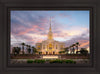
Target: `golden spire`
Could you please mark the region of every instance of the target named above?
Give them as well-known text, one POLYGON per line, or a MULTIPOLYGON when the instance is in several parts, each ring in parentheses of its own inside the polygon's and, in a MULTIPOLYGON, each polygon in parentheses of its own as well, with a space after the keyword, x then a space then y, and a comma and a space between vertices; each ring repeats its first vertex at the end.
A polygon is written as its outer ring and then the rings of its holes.
POLYGON ((51 29, 51 16, 50 18, 50 25, 48 35, 48 39, 53 39, 53 35, 51 29))
POLYGON ((50 26, 49 31, 51 31, 51 16, 50 19, 50 26))

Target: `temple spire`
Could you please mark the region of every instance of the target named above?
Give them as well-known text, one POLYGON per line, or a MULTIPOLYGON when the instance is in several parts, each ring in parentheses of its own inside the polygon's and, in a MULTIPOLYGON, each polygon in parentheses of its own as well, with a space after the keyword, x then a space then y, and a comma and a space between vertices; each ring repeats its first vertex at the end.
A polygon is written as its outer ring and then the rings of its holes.
POLYGON ((50 25, 48 34, 48 38, 49 40, 54 38, 53 37, 51 26, 51 16, 50 18, 50 25))
POLYGON ((51 31, 51 16, 50 19, 50 26, 49 31, 51 31))

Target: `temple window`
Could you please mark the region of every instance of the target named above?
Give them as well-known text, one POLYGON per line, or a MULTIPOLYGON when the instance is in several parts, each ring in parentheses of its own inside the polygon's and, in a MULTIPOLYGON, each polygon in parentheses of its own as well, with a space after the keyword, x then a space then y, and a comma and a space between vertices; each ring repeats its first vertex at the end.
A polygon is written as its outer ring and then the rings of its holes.
POLYGON ((57 46, 56 44, 56 48, 57 50, 57 46))
POLYGON ((63 45, 61 45, 61 48, 63 48, 63 45))
POLYGON ((49 49, 52 49, 52 44, 49 44, 49 49))
POLYGON ((38 49, 40 49, 40 45, 38 45, 38 49))
POLYGON ((43 45, 43 49, 45 49, 45 45, 43 45))

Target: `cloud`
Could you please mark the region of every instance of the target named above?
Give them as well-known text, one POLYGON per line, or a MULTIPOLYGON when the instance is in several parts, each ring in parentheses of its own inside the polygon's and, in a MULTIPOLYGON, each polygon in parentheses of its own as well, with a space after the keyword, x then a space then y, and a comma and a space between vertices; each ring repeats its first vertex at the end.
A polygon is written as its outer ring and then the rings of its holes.
POLYGON ((88 47, 89 43, 89 41, 86 42, 81 44, 80 47, 88 47))
POLYGON ((51 25, 52 23, 52 30, 54 39, 60 41, 66 41, 66 45, 68 46, 74 43, 79 41, 81 45, 81 47, 85 47, 88 46, 89 42, 88 43, 89 39, 89 32, 87 27, 82 27, 78 25, 79 26, 77 26, 73 24, 73 21, 69 20, 71 21, 70 23, 74 25, 72 25, 70 25, 69 22, 67 23, 68 20, 65 20, 66 18, 68 19, 72 19, 72 16, 69 15, 64 13, 65 14, 58 12, 52 12, 46 11, 48 12, 42 11, 42 12, 26 11, 13 11, 11 14, 11 44, 13 44, 13 45, 17 43, 17 44, 23 42, 27 43, 25 44, 35 45, 35 43, 40 42, 41 42, 46 39, 47 39, 47 35, 49 30, 50 20, 49 22, 50 16, 54 17, 52 19, 51 25), (64 23, 61 22, 65 21, 64 22, 64 23), (63 19, 64 17, 64 20, 63 19))
POLYGON ((79 36, 77 36, 71 39, 66 41, 65 44, 66 42, 66 47, 72 46, 70 45, 77 43, 75 42, 79 42, 80 46, 79 45, 79 49, 82 48, 89 48, 89 36, 85 36, 87 35, 85 34, 84 33, 79 36), (84 36, 82 35, 84 34, 84 36))
POLYGON ((34 32, 39 31, 41 31, 45 29, 48 19, 47 20, 46 16, 42 16, 40 15, 36 16, 36 12, 34 16, 33 14, 35 13, 30 12, 30 13, 22 11, 24 12, 22 12, 18 11, 20 12, 12 12, 11 19, 11 32, 13 33, 20 34, 18 35, 23 34, 24 34, 31 31, 31 32, 34 31, 32 32, 36 31, 34 32))

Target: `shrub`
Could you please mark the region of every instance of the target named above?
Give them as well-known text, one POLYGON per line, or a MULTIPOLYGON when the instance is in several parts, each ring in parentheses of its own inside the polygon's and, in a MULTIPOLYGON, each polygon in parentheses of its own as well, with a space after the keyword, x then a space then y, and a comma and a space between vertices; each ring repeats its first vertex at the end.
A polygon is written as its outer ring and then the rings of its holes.
POLYGON ((46 61, 43 59, 36 59, 35 58, 34 63, 44 63, 46 61))
POLYGON ((33 63, 33 60, 29 60, 31 59, 27 60, 27 63, 33 63))
POLYGON ((70 60, 66 60, 65 62, 70 64, 74 63, 75 65, 76 61, 70 60))
POLYGON ((81 54, 86 56, 88 53, 87 49, 85 48, 81 48, 80 52, 81 54))
POLYGON ((67 61, 65 59, 61 61, 64 63, 67 61))

